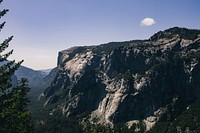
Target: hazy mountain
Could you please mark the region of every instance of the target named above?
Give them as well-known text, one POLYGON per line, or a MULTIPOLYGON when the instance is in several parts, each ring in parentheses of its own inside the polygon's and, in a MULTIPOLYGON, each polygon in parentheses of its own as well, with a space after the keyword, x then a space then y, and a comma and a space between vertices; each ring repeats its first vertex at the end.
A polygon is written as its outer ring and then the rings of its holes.
POLYGON ((15 73, 15 74, 17 77, 19 79, 24 77, 28 79, 30 87, 33 87, 42 81, 43 79, 47 74, 45 72, 41 71, 34 70, 30 68, 24 66, 20 66, 19 68, 15 73))
POLYGON ((44 73, 46 74, 44 75, 47 75, 51 72, 52 68, 50 69, 43 69, 38 71, 40 71, 44 73))
POLYGON ((57 68, 42 70, 34 70, 30 68, 24 66, 20 66, 20 67, 16 72, 15 74, 18 79, 22 78, 23 77, 27 78, 29 82, 29 85, 31 89, 29 94, 30 94, 31 101, 36 100, 37 100, 40 95, 46 88, 50 86, 52 81, 53 81, 55 77, 57 72, 57 68))
MULTIPOLYGON (((155 34, 147 40, 139 40, 123 42, 114 42, 97 46, 89 46, 75 47, 59 52, 57 69, 54 73, 50 85, 43 93, 41 102, 51 115, 55 115, 54 112, 60 112, 68 118, 72 117, 83 116, 82 120, 95 124, 110 125, 112 126, 121 123, 125 123, 129 126, 133 125, 136 127, 132 130, 141 130, 139 124, 143 125, 146 131, 150 129, 157 123, 162 122, 171 123, 195 101, 200 98, 200 30, 191 30, 189 29, 176 27, 163 31, 161 31, 155 34)), ((175 127, 175 130, 186 131, 181 126, 181 129, 175 127)), ((187 130, 194 131, 190 126, 187 130)))
MULTIPOLYGON (((13 86, 16 86, 19 79, 20 80, 22 78, 27 78, 28 80, 29 87, 31 88, 30 93, 28 94, 33 95, 39 96, 39 94, 40 94, 45 90, 41 88, 43 87, 40 87, 40 85, 43 81, 43 79, 50 73, 48 72, 52 69, 44 70, 34 70, 30 68, 24 66, 20 66, 19 68, 12 77, 12 82, 13 86)), ((7 62, 1 62, 0 65, 2 65, 6 63, 7 62)), ((44 86, 47 87, 49 86, 44 86)), ((50 79, 49 81, 51 81, 50 79)))

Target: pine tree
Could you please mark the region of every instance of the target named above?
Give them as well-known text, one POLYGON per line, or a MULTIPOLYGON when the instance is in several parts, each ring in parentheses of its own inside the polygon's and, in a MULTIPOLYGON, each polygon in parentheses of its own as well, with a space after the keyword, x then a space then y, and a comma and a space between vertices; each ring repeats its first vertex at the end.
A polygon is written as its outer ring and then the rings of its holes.
MULTIPOLYGON (((31 112, 28 111, 27 106, 29 101, 27 97, 26 96, 30 89, 27 84, 27 80, 25 79, 21 79, 16 87, 13 87, 11 81, 11 77, 20 66, 23 61, 21 61, 17 63, 14 62, 16 61, 8 61, 7 59, 13 52, 13 50, 10 51, 6 53, 5 51, 8 46, 9 46, 9 42, 12 40, 13 36, 9 37, 9 38, 4 40, 0 45, 0 62, 3 62, 1 66, 0 67, 0 133, 29 133, 33 132, 33 126, 31 118, 31 112)), ((0 20, 8 11, 7 9, 3 9, 5 10, 0 11, 0 20)), ((4 22, 0 24, 0 31, 1 31, 5 24, 5 22, 4 22)), ((3 0, 0 0, 0 4, 1 4, 3 0)))

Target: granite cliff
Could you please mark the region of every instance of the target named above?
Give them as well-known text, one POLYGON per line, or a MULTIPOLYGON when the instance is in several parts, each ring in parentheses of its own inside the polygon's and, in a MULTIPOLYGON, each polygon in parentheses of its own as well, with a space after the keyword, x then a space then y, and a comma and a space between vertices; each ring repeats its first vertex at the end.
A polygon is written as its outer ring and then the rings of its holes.
POLYGON ((69 117, 80 116, 85 113, 87 114, 83 119, 83 121, 87 119, 90 123, 108 125, 112 126, 118 123, 125 123, 129 126, 142 122, 145 126, 146 131, 152 128, 158 121, 174 119, 182 112, 195 100, 200 98, 200 30, 192 30, 184 28, 175 27, 157 33, 148 39, 146 40, 138 40, 123 42, 113 42, 96 46, 89 46, 75 47, 59 52, 57 70, 55 76, 50 85, 40 96, 44 108, 49 108, 49 114, 54 115, 55 110, 62 112, 64 116, 69 117))

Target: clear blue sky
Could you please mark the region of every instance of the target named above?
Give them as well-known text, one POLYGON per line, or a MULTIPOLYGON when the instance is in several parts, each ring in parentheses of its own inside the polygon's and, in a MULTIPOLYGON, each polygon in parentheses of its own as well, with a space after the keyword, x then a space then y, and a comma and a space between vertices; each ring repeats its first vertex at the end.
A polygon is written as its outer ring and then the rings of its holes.
POLYGON ((105 43, 112 41, 121 41, 139 39, 146 39, 159 30, 164 30, 168 28, 176 26, 196 29, 200 29, 200 0, 6 0, 0 5, 0 9, 7 8, 11 11, 6 16, 2 18, 1 22, 6 21, 6 25, 1 33, 0 41, 9 36, 14 35, 14 38, 10 45, 9 49, 15 49, 11 59, 19 60, 24 59, 25 61, 23 65, 36 69, 42 69, 51 68, 56 66, 58 52, 73 46, 82 45, 93 45, 105 43), (153 18, 156 23, 150 26, 141 26, 141 21, 145 18, 153 18))

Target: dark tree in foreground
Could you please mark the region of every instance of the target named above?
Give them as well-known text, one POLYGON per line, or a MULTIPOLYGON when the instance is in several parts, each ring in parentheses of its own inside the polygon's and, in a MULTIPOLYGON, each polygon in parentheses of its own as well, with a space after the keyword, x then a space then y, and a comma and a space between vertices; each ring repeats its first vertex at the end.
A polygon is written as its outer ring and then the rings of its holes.
MULTIPOLYGON (((21 61, 17 63, 14 62, 16 61, 7 61, 7 58, 12 54, 13 50, 10 51, 6 53, 5 51, 8 46, 9 46, 9 42, 12 40, 13 36, 12 36, 7 39, 4 40, 0 45, 0 63, 4 65, 0 65, 0 133, 29 133, 33 132, 33 127, 31 117, 31 112, 28 111, 27 106, 28 102, 29 102, 26 96, 30 88, 28 87, 26 79, 21 79, 16 87, 13 87, 11 82, 11 78, 19 67, 23 61, 21 61)), ((5 9, 0 11, 0 19, 5 15, 8 11, 9 10, 5 9)), ((0 22, 0 32, 3 27, 4 27, 5 23, 6 22, 2 22, 1 24, 0 22)), ((4 0, 0 0, 0 5, 1 3, 4 0)))

